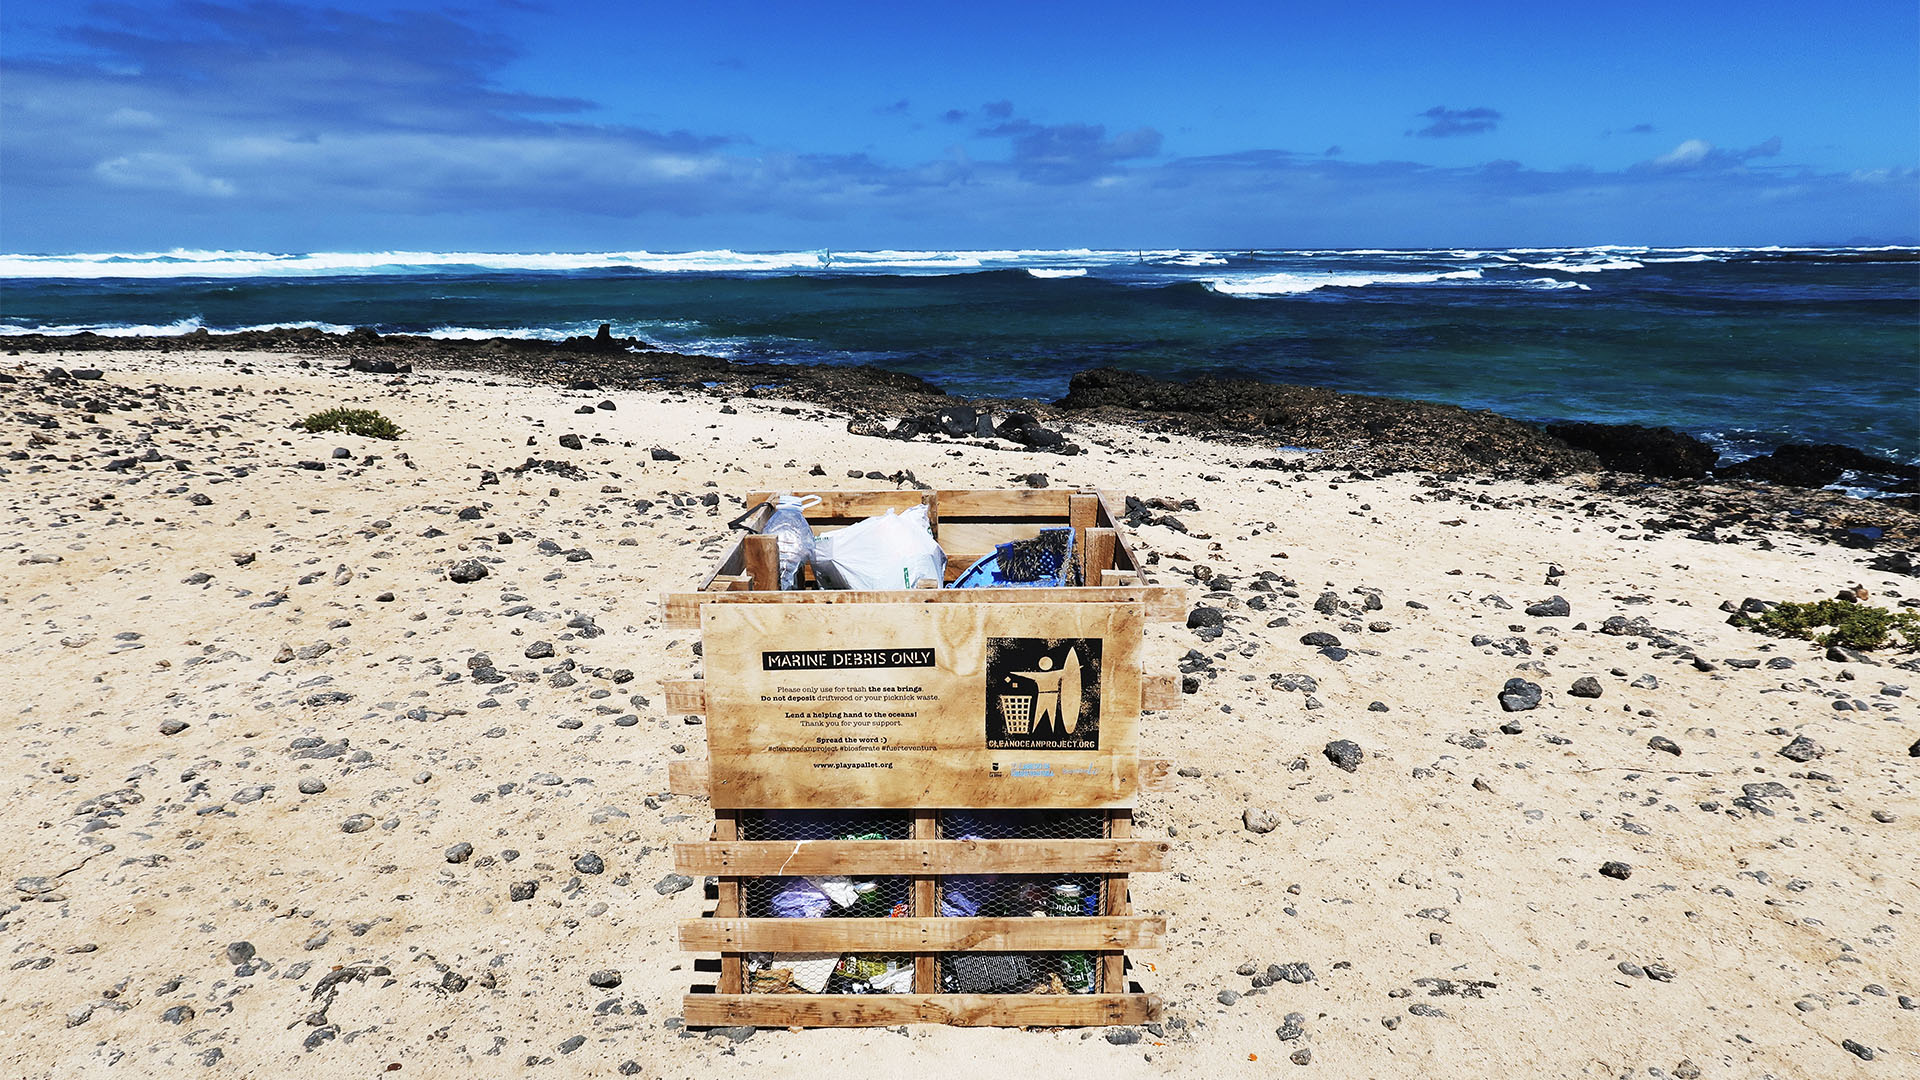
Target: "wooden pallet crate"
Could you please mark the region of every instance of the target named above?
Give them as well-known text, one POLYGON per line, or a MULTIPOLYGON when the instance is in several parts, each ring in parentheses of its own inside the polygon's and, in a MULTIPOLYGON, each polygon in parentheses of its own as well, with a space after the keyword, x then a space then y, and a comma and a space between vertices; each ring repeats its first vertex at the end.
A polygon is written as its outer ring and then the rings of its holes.
MULTIPOLYGON (((679 927, 682 949, 719 955, 715 986, 684 998, 688 1025, 869 1026, 911 1023, 1018 1026, 1134 1025, 1157 1017, 1160 1000, 1130 981, 1126 950, 1160 947, 1165 920, 1130 910, 1129 874, 1163 869, 1168 844, 1131 835, 1136 794, 1167 782, 1168 763, 1138 756, 1139 713, 1172 707, 1180 698, 1175 677, 1143 674, 1144 624, 1185 618, 1185 592, 1147 583, 1108 498, 1093 491, 824 492, 806 515, 820 533, 881 513, 924 505, 948 560, 948 581, 1003 541, 1032 537, 1043 527, 1071 525, 1082 587, 950 590, 922 581, 919 588, 871 592, 775 589, 778 552, 772 537, 745 535, 731 546, 699 589, 663 597, 666 625, 700 629, 705 678, 665 683, 668 710, 704 714, 709 756, 669 765, 671 791, 709 798, 715 818, 710 841, 674 845, 678 871, 718 879, 712 912, 679 927), (754 993, 748 985, 747 958, 758 953, 912 955, 911 993, 754 993), (751 914, 745 898, 764 883, 824 874, 905 882, 895 917, 780 918, 751 914), (1075 992, 978 993, 955 990, 974 955, 1013 954, 1014 970, 1032 958, 1088 957, 1073 964, 1075 992), (942 914, 943 906, 985 881, 1013 881, 1025 906, 1040 881, 1061 879, 1093 885, 1081 913, 942 914), (855 811, 891 815, 895 839, 755 838, 742 826, 793 815, 855 811), (946 835, 966 821, 1069 821, 1082 835, 946 835)), ((1057 975, 1032 989, 1066 989, 1057 975)), ((771 502, 771 493, 751 493, 748 506, 771 502)))

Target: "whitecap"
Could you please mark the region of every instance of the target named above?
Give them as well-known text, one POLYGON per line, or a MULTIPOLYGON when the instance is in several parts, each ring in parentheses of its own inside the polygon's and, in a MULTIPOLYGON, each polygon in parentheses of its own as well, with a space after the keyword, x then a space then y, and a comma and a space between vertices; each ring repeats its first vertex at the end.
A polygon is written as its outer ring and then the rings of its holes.
POLYGON ((1025 271, 1033 277, 1039 279, 1052 279, 1082 277, 1087 274, 1086 268, 1050 268, 1028 267, 1025 271))
POLYGON ((1477 269, 1443 272, 1271 273, 1229 278, 1203 279, 1202 284, 1210 290, 1224 295, 1246 297, 1297 295, 1324 288, 1360 288, 1377 285, 1402 285, 1427 284, 1448 280, 1479 280, 1483 273, 1477 269))

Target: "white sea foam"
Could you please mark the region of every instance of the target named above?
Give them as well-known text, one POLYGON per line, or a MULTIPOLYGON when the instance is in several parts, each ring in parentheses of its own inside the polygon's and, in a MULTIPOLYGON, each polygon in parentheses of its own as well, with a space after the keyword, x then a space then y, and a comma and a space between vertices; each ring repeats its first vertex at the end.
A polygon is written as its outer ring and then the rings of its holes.
MULTIPOLYGON (((30 334, 65 335, 92 333, 101 337, 158 337, 183 336, 205 328, 203 320, 196 316, 162 325, 109 323, 28 326, 9 323, 0 325, 0 337, 18 336, 30 334)), ((298 329, 315 329, 332 334, 343 334, 355 329, 350 325, 312 321, 251 325, 216 331, 222 333, 298 329)))
POLYGON ((835 270, 967 272, 992 267, 1097 265, 1132 257, 1128 254, 1079 249, 1016 249, 981 251, 919 251, 915 250, 751 252, 720 249, 684 252, 512 253, 403 251, 287 254, 246 251, 188 251, 45 255, 23 254, 0 255, 0 278, 288 277, 458 271, 464 269, 503 272, 631 269, 657 273, 696 272, 793 272, 835 270))
POLYGON ((1257 297, 1297 295, 1325 288, 1360 288, 1377 285, 1398 285, 1427 284, 1445 280, 1479 280, 1483 273, 1477 269, 1443 272, 1274 273, 1206 279, 1202 282, 1209 290, 1225 295, 1241 297, 1257 297))
POLYGON ((1567 273, 1596 273, 1606 271, 1628 270, 1643 268, 1643 263, 1633 259, 1607 259, 1595 262, 1573 262, 1558 260, 1540 263, 1525 263, 1519 264, 1529 269, 1555 271, 1567 273))
POLYGON ((1028 267, 1025 271, 1033 277, 1039 279, 1052 279, 1082 277, 1087 274, 1087 268, 1050 268, 1028 267))

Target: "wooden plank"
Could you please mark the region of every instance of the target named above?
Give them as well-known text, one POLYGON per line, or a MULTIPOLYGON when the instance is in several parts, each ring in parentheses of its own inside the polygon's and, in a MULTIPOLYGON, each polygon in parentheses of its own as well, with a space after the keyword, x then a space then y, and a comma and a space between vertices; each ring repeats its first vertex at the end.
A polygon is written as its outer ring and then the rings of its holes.
MULTIPOLYGON (((922 874, 913 878, 911 915, 930 917, 939 915, 938 888, 937 877, 922 874)), ((938 953, 920 953, 915 955, 914 992, 920 994, 937 994, 940 990, 941 977, 938 953)), ((913 833, 915 841, 926 843, 938 842, 939 828, 937 811, 929 809, 916 809, 913 815, 913 833)))
MULTIPOLYGON (((673 845, 674 868, 682 874, 739 876, 878 875, 926 876, 1018 873, 1029 874, 1154 872, 1164 869, 1169 841, 1136 839, 1000 839, 948 840, 915 838, 909 840, 680 842, 673 845)), ((931 915, 931 902, 915 911, 931 915)))
MULTIPOLYGON (((738 951, 722 955, 718 990, 724 994, 738 994, 745 990, 745 975, 743 958, 738 951)), ((740 887, 738 878, 721 878, 717 884, 716 919, 735 919, 741 914, 740 887)), ((715 811, 714 841, 724 843, 736 840, 738 836, 738 820, 735 812, 723 809, 715 811)))
POLYGON ((1125 495, 1113 492, 1100 492, 1102 513, 1107 525, 1115 530, 1116 543, 1115 568, 1138 571, 1142 568, 1131 546, 1131 530, 1124 525, 1124 519, 1117 510, 1125 506, 1125 495))
POLYGON ((1087 554, 1087 531, 1096 525, 1099 509, 1098 495, 1088 494, 1074 494, 1069 497, 1068 523, 1074 530, 1073 543, 1074 559, 1077 579, 1082 582, 1098 582, 1098 577, 1085 574, 1087 554))
POLYGON ((705 687, 703 680, 691 679, 687 680, 663 680, 661 684, 663 690, 665 710, 671 713, 701 715, 707 710, 705 687))
POLYGON ((1088 529, 1085 571, 1088 580, 1100 580, 1107 570, 1113 569, 1116 549, 1116 531, 1108 528, 1088 529))
POLYGON ((703 591, 713 589, 716 578, 725 575, 737 574, 740 570, 743 557, 743 537, 736 537, 723 554, 712 571, 701 580, 698 588, 703 591))
POLYGON ((922 504, 926 509, 928 525, 930 530, 937 539, 939 535, 940 512, 939 495, 937 491, 922 492, 922 504))
POLYGON ((940 541, 944 549, 966 552, 989 552, 998 544, 1036 537, 1042 529, 1059 527, 1066 522, 993 520, 989 521, 967 521, 955 520, 950 516, 943 524, 940 541))
POLYGON ((690 629, 699 627, 701 607, 716 602, 728 604, 784 604, 807 605, 902 603, 990 604, 1022 603, 1079 604, 1142 602, 1149 621, 1185 621, 1188 611, 1184 588, 1148 585, 1125 588, 1086 587, 1031 589, 1010 588, 864 591, 846 590, 817 590, 731 593, 683 592, 662 594, 662 622, 667 628, 690 629))
POLYGON ((916 994, 821 995, 787 994, 736 995, 690 994, 683 996, 683 1019, 689 1027, 757 1026, 762 1027, 875 1027, 922 1023, 958 1026, 1043 1027, 1132 1026, 1159 1020, 1163 1007, 1158 996, 1110 994, 1082 995, 1032 994, 1000 995, 916 994))
MULTIPOLYGON (((1124 874, 1110 874, 1105 878, 1104 897, 1104 914, 1109 917, 1125 916, 1130 913, 1130 899, 1128 895, 1128 877, 1124 874)), ((1122 992, 1125 988, 1125 960, 1123 952, 1109 951, 1101 956, 1101 979, 1095 988, 1108 992, 1122 992)), ((1117 842, 1132 837, 1132 810, 1115 810, 1108 813, 1108 838, 1117 842)))
POLYGON ((1103 587, 1128 587, 1140 583, 1138 571, 1108 569, 1102 572, 1098 584, 1103 587))
POLYGON ((1177 708, 1181 703, 1183 698, 1178 675, 1156 675, 1143 677, 1141 708, 1146 711, 1162 711, 1177 708))
MULTIPOLYGON (((824 520, 857 520, 885 513, 889 509, 902 512, 922 503, 923 491, 908 489, 903 490, 835 491, 796 491, 790 493, 802 498, 818 496, 822 502, 805 509, 804 514, 809 521, 824 520)), ((747 505, 772 501, 778 493, 752 492, 747 495, 747 505)))
POLYGON ((744 572, 751 582, 750 589, 755 590, 778 590, 780 565, 779 541, 777 537, 757 534, 743 537, 744 572))
POLYGON ((672 760, 668 762, 668 791, 675 795, 703 798, 708 796, 709 771, 707 762, 703 759, 695 760, 672 760))
POLYGON ((715 604, 704 609, 702 630, 712 802, 718 807, 1100 807, 1129 805, 1137 787, 1142 611, 1141 604, 893 604, 870 604, 854 616, 819 605, 715 604))
POLYGON ((1068 499, 1074 493, 1067 489, 980 489, 976 490, 944 490, 940 492, 943 517, 960 519, 1037 517, 1058 518, 1058 524, 1065 524, 1068 511, 1068 499))
POLYGON ((678 941, 682 950, 720 953, 876 951, 894 952, 1033 951, 1147 949, 1163 947, 1165 918, 1149 915, 1118 916, 974 918, 710 918, 681 920, 678 941))
MULTIPOLYGON (((707 761, 703 759, 683 760, 668 761, 668 790, 671 794, 700 798, 708 798, 710 777, 707 761)), ((1140 790, 1156 792, 1171 790, 1174 786, 1173 762, 1169 759, 1141 758, 1139 764, 1140 790)))

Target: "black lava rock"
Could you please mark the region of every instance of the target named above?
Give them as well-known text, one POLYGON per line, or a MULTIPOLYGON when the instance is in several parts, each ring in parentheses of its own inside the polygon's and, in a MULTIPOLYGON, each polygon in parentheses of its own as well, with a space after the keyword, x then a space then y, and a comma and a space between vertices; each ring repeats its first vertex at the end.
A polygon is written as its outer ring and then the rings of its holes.
POLYGON ((1538 707, 1542 700, 1542 689, 1538 684, 1519 678, 1514 678, 1507 681, 1499 695, 1499 701, 1503 710, 1510 712, 1527 711, 1538 707))
POLYGON ((603 859, 595 852, 585 852, 573 861, 574 869, 580 873, 590 875, 597 875, 604 872, 605 866, 603 859))
POLYGON ((1314 631, 1303 635, 1300 639, 1301 644, 1317 647, 1341 647, 1341 641, 1333 634, 1321 631, 1314 631))
POLYGON ((1224 622, 1224 616, 1220 609, 1205 605, 1195 607, 1190 613, 1187 620, 1187 626, 1192 629, 1223 627, 1224 622))
POLYGON ((1803 763, 1825 755, 1824 749, 1804 735, 1800 735, 1778 751, 1779 755, 1793 761, 1803 763))
POLYGON ((1607 861, 1600 867, 1599 872, 1602 876, 1622 881, 1626 880, 1631 876, 1632 868, 1629 864, 1617 861, 1607 861))
POLYGON ((1677 756, 1681 754, 1681 748, 1670 739, 1663 736, 1654 736, 1649 739, 1648 745, 1651 749, 1677 756))
POLYGON ((1758 480, 1795 487, 1816 488, 1828 486, 1838 481, 1845 472, 1851 471, 1911 481, 1920 480, 1920 467, 1906 466, 1847 447, 1833 444, 1786 444, 1767 455, 1736 463, 1714 470, 1719 477, 1758 480))
POLYGON ((1652 428, 1635 425, 1615 425, 1581 422, 1546 426, 1546 432, 1572 447, 1594 453, 1604 467, 1612 470, 1665 478, 1684 479, 1705 478, 1719 456, 1700 439, 1666 428, 1652 428))
POLYGON ((1548 599, 1528 606, 1525 610, 1526 614, 1533 617, 1569 617, 1571 613, 1570 605, 1563 597, 1556 595, 1548 599))
POLYGON ((571 450, 581 450, 583 447, 583 441, 579 435, 570 433, 561 436, 558 441, 562 447, 571 450))
POLYGON ((510 900, 516 902, 526 901, 532 899, 538 890, 538 881, 525 881, 515 882, 510 885, 509 896, 510 900))
POLYGON ((1583 698, 1599 698, 1604 690, 1597 679, 1591 676, 1583 676, 1575 681, 1568 691, 1571 696, 1583 698))
POLYGON ((478 581, 488 576, 489 572, 485 564, 477 560, 468 559, 455 564, 448 572, 448 579, 456 583, 466 584, 478 581))
POLYGON ((1322 752, 1329 762, 1344 771, 1355 772, 1364 759, 1364 752, 1358 744, 1350 740, 1342 740, 1328 742, 1322 752))
POLYGON ((623 981, 621 972, 610 969, 603 969, 591 973, 588 977, 589 984, 597 988, 610 989, 619 987, 623 981))

